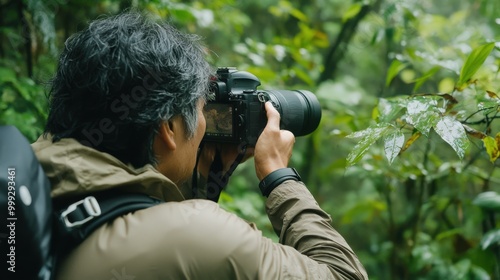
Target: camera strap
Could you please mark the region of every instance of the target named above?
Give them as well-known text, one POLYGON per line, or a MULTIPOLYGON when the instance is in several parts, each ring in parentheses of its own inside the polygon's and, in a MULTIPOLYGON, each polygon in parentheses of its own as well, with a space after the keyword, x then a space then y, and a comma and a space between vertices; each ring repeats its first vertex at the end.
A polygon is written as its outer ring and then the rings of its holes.
POLYGON ((194 168, 192 175, 191 188, 192 194, 192 198, 201 198, 199 197, 198 182, 198 177, 199 175, 197 167, 198 167, 199 161, 204 144, 203 140, 200 144, 199 148, 198 148, 196 160, 194 168))
MULTIPOLYGON (((216 148, 214 159, 210 167, 207 180, 206 189, 206 198, 215 202, 218 202, 220 195, 221 191, 228 185, 229 178, 240 163, 243 159, 246 153, 246 146, 242 146, 242 147, 237 156, 231 165, 226 173, 223 173, 223 164, 220 150, 216 148)), ((197 197, 198 187, 197 177, 197 172, 196 167, 193 173, 192 185, 194 197, 197 197)), ((199 153, 201 153, 202 146, 201 145, 199 153)), ((197 159, 196 166, 199 164, 197 159)))
POLYGON ((242 147, 237 156, 226 173, 223 175, 223 166, 220 149, 216 149, 216 153, 212 164, 210 168, 209 175, 207 181, 207 198, 215 202, 218 202, 220 195, 222 191, 227 185, 230 177, 239 164, 240 164, 246 153, 246 146, 242 146, 242 147))

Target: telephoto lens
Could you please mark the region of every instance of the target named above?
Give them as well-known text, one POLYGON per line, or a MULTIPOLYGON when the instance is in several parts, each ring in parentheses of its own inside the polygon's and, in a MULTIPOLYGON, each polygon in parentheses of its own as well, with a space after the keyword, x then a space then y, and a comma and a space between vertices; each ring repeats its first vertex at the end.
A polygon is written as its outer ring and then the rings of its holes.
POLYGON ((289 130, 296 136, 303 136, 312 133, 319 125, 321 118, 321 107, 319 102, 315 95, 309 91, 303 90, 265 90, 259 91, 267 95, 269 99, 280 114, 281 116, 281 129, 289 130))

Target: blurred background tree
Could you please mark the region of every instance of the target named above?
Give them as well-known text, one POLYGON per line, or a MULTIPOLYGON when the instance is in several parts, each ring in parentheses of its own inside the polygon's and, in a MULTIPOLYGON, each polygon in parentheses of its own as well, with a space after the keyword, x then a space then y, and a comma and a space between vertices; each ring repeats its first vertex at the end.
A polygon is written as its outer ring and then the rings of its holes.
MULTIPOLYGON (((500 279, 500 173, 499 169, 500 127, 500 2, 496 0, 347 0, 257 0, 251 1, 217 0, 188 1, 172 0, 103 0, 0 0, 0 124, 15 124, 32 142, 41 134, 47 114, 46 85, 55 69, 58 55, 66 38, 102 14, 114 14, 131 7, 143 10, 170 21, 180 29, 203 36, 210 54, 209 59, 214 66, 233 66, 253 73, 261 79, 263 89, 305 89, 315 92, 322 104, 323 116, 319 129, 309 136, 298 138, 290 166, 296 167, 322 207, 332 215, 334 225, 347 239, 366 267, 371 279, 500 279)), ((257 224, 265 235, 276 240, 264 211, 264 202, 257 190, 253 164, 250 160, 239 167, 231 179, 229 188, 221 197, 221 206, 257 224)))

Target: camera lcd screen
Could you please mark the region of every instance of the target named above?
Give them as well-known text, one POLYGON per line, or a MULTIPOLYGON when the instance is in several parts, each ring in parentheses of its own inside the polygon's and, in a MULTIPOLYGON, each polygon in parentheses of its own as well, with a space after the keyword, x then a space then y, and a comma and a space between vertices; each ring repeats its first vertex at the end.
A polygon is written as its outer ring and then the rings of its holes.
POLYGON ((205 105, 203 112, 206 120, 206 136, 225 137, 233 137, 233 117, 232 113, 233 109, 231 104, 223 103, 214 103, 210 102, 205 105))

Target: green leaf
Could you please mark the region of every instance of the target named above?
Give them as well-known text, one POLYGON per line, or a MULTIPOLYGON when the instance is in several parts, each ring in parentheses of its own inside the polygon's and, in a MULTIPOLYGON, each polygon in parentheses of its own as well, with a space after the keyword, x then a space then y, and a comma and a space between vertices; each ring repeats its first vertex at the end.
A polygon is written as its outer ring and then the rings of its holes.
POLYGON ((362 8, 362 4, 360 3, 355 3, 349 7, 347 11, 343 13, 342 21, 345 22, 355 17, 360 12, 362 8))
POLYGON ((393 60, 387 72, 386 81, 386 86, 389 86, 392 81, 406 66, 407 65, 398 60, 393 60))
POLYGON ((437 123, 440 116, 437 110, 437 101, 434 99, 427 99, 423 97, 422 98, 416 99, 411 100, 406 107, 407 111, 406 121, 413 126, 424 135, 427 136, 431 128, 437 123))
POLYGON ((500 196, 497 192, 491 191, 487 191, 489 192, 484 192, 479 194, 472 202, 473 204, 478 206, 484 209, 489 210, 497 211, 500 210, 500 196))
POLYGON ((472 279, 477 280, 490 280, 491 278, 488 272, 483 268, 479 266, 473 265, 470 270, 471 276, 472 279))
POLYGON ((358 162, 366 153, 369 147, 373 144, 379 139, 385 135, 385 134, 391 126, 389 124, 385 124, 385 126, 381 127, 372 127, 365 130, 354 133, 345 137, 351 138, 355 138, 364 137, 360 142, 359 141, 353 149, 349 154, 347 158, 347 165, 351 166, 358 162))
POLYGON ((442 68, 439 66, 435 66, 424 74, 423 76, 415 80, 415 85, 413 89, 413 92, 417 92, 417 91, 425 82, 426 81, 437 73, 438 70, 442 68))
POLYGON ((481 241, 481 248, 484 250, 488 248, 492 245, 500 245, 500 229, 495 229, 486 233, 483 237, 481 241))
POLYGON ((298 9, 295 9, 295 8, 290 11, 290 14, 299 20, 304 22, 308 20, 308 17, 302 12, 298 9))
POLYGON ((440 119, 434 127, 434 129, 438 135, 454 149, 457 154, 462 160, 468 147, 470 142, 467 136, 464 128, 462 124, 454 118, 449 116, 445 116, 440 119))
POLYGON ((17 79, 15 71, 12 70, 4 67, 0 67, 0 84, 10 82, 15 82, 17 79))
POLYGON ((39 116, 46 118, 47 114, 43 108, 42 103, 36 101, 35 95, 40 93, 36 87, 34 82, 31 78, 22 77, 12 83, 13 87, 24 101, 37 112, 39 116))
POLYGON ((178 6, 172 7, 169 11, 171 15, 181 22, 186 23, 195 20, 196 18, 193 13, 189 8, 182 5, 183 6, 179 5, 178 6))
POLYGON ((8 87, 4 88, 0 91, 1 95, 0 102, 4 104, 1 105, 7 105, 7 104, 15 102, 16 98, 16 93, 12 88, 8 87))
POLYGON ((488 43, 475 48, 467 58, 461 70, 459 80, 457 84, 457 90, 463 90, 467 86, 469 81, 472 77, 482 65, 495 47, 495 43, 493 41, 492 43, 488 43))
POLYGON ((359 131, 354 132, 346 136, 346 138, 356 139, 357 138, 363 138, 367 137, 377 131, 381 129, 387 128, 390 125, 388 124, 381 124, 383 125, 378 125, 375 127, 370 127, 366 129, 359 131))
POLYGON ((492 113, 496 113, 499 108, 500 103, 498 101, 494 100, 484 100, 486 101, 481 101, 478 105, 478 109, 481 111, 483 116, 486 116, 492 113))
POLYGON ((441 232, 436 236, 436 240, 440 241, 441 240, 453 237, 459 235, 463 234, 463 229, 459 228, 455 228, 455 229, 448 230, 441 232))
MULTIPOLYGON (((490 136, 486 136, 486 137, 482 139, 483 142, 487 153, 489 156, 492 163, 496 161, 500 155, 499 147, 497 146, 497 142, 494 138, 490 136)), ((498 139, 500 139, 500 133, 498 133, 497 136, 498 139)))
POLYGON ((452 274, 452 279, 465 279, 465 277, 469 271, 471 267, 471 260, 469 259, 463 259, 454 264, 454 268, 455 268, 452 274))
POLYGON ((408 99, 407 98, 401 99, 403 98, 392 98, 390 99, 380 98, 376 108, 378 115, 375 117, 378 117, 379 122, 389 122, 391 121, 398 116, 402 109, 407 106, 408 99))
POLYGON ((392 164, 392 163, 401 150, 404 144, 405 140, 404 134, 401 130, 397 129, 392 133, 386 136, 384 140, 384 148, 385 154, 390 164, 392 164))

